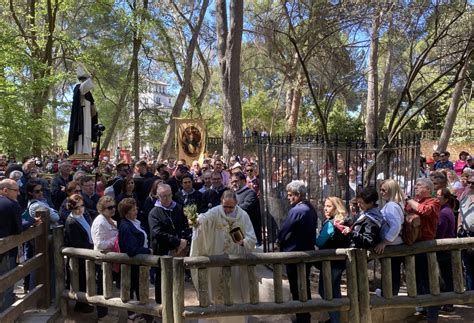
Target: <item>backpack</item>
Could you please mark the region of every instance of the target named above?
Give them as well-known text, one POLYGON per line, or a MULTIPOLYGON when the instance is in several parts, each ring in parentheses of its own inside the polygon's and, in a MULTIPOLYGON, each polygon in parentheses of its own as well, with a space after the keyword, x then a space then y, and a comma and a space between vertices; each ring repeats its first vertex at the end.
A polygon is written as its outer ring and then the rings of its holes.
POLYGON ((405 217, 404 222, 402 226, 402 239, 406 245, 411 245, 415 242, 416 242, 420 234, 421 222, 419 215, 415 214, 406 214, 405 217))

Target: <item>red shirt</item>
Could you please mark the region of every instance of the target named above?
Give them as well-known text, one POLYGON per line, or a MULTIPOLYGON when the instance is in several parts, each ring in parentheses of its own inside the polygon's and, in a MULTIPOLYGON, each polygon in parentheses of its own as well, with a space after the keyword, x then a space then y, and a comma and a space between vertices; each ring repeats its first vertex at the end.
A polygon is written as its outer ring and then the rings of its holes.
POLYGON ((439 215, 441 206, 439 200, 435 198, 428 197, 417 201, 419 204, 417 212, 407 205, 406 209, 407 213, 414 213, 420 216, 420 223, 421 223, 419 236, 417 240, 418 241, 434 240, 436 236, 439 215))

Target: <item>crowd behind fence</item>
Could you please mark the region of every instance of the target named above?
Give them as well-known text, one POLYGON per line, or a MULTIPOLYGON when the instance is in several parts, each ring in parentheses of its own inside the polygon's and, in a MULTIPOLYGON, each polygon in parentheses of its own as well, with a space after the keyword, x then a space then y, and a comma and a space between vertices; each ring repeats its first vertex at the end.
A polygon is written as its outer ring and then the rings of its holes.
POLYGON ((286 184, 296 179, 304 181, 308 189, 308 198, 321 215, 325 198, 335 196, 344 200, 348 209, 351 200, 361 187, 369 185, 378 186, 382 180, 390 178, 396 180, 407 195, 411 196, 419 170, 420 146, 419 136, 410 135, 396 139, 389 145, 386 140, 380 140, 373 144, 369 144, 362 139, 351 140, 334 138, 329 142, 321 136, 293 137, 261 137, 257 142, 262 197, 261 201, 262 219, 265 235, 264 242, 265 250, 274 250, 277 231, 287 214, 289 205, 286 199, 286 184))

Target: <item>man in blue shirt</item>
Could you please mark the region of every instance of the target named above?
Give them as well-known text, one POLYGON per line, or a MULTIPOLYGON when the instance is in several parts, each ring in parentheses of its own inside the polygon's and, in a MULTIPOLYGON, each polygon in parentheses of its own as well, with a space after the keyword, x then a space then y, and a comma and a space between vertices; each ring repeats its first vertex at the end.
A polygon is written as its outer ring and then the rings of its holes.
MULTIPOLYGON (((287 217, 282 226, 278 236, 278 243, 281 251, 287 252, 290 251, 301 251, 314 250, 314 246, 316 238, 317 218, 317 214, 314 208, 306 198, 307 189, 303 181, 294 180, 286 186, 288 200, 291 206, 287 217)), ((297 270, 297 264, 288 264, 286 267, 290 288, 293 300, 299 300, 297 270)), ((301 323, 311 322, 311 317, 309 313, 298 313, 296 316, 296 322, 301 323)), ((306 264, 306 275, 307 297, 311 300, 311 295, 309 277, 311 264, 306 264)))
POLYGON ((440 153, 440 159, 435 163, 434 168, 435 170, 442 169, 454 169, 454 165, 450 160, 449 162, 450 153, 447 151, 440 153))

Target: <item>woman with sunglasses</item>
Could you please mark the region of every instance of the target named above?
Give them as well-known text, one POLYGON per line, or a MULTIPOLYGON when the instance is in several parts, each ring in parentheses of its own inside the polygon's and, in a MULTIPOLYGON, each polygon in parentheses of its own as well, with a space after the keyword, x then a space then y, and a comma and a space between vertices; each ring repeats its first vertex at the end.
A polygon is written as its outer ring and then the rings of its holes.
MULTIPOLYGON (((68 247, 88 249, 93 249, 93 244, 92 239, 90 222, 84 217, 84 210, 85 210, 83 198, 80 194, 73 194, 67 198, 67 207, 70 213, 65 222, 65 229, 64 246, 68 247)), ((86 292, 85 259, 78 258, 78 268, 77 268, 79 275, 79 291, 86 292)), ((77 301, 75 305, 74 310, 78 312, 89 313, 93 311, 93 307, 89 304, 77 301)))
MULTIPOLYGON (((117 223, 112 218, 115 213, 116 205, 114 198, 107 196, 102 196, 97 203, 97 209, 99 213, 92 223, 91 229, 91 233, 94 249, 104 253, 112 251, 116 252, 120 252, 116 246, 118 246, 118 234, 117 223)), ((103 295, 103 285, 102 272, 100 264, 96 264, 96 277, 97 291, 98 295, 103 295)), ((108 313, 107 307, 101 307, 97 306, 97 312, 99 321, 105 317, 108 313)))
MULTIPOLYGON (((403 243, 401 236, 401 231, 404 220, 404 212, 403 212, 405 196, 397 181, 389 179, 382 182, 380 189, 380 196, 385 202, 385 204, 381 210, 381 212, 385 220, 388 225, 382 227, 381 232, 381 239, 382 241, 377 244, 374 249, 379 254, 383 253, 387 245, 398 245, 403 243)), ((400 268, 403 258, 404 257, 393 257, 391 260, 392 282, 392 289, 393 295, 398 295, 400 287, 400 268)))
MULTIPOLYGON (((43 186, 41 180, 37 179, 30 179, 26 185, 26 193, 28 198, 27 209, 28 213, 31 218, 35 219, 37 218, 36 211, 40 209, 47 209, 49 212, 49 220, 51 225, 59 221, 59 215, 57 211, 49 206, 43 194, 43 186)), ((28 241, 23 245, 25 260, 32 258, 34 254, 34 241, 28 241)), ((25 277, 24 282, 24 288, 25 292, 35 287, 35 275, 34 273, 25 277)), ((26 214, 24 212, 23 216, 26 214)))

